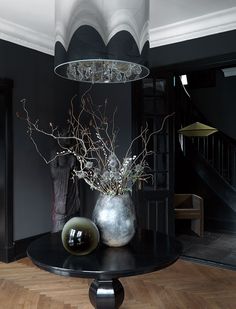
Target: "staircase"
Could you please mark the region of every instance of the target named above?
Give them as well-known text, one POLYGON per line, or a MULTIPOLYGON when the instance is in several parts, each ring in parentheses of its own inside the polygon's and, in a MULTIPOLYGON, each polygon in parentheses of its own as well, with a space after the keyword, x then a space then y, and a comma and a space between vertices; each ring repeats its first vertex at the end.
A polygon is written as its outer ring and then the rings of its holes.
POLYGON ((192 137, 192 147, 214 170, 218 175, 220 177, 231 187, 236 191, 236 142, 234 142, 229 138, 221 132, 218 132, 214 134, 207 137, 192 137))
MULTIPOLYGON (((198 194, 204 198, 206 224, 205 225, 214 230, 236 232, 236 142, 221 132, 218 132, 207 137, 189 137, 177 138, 177 144, 176 151, 181 150, 183 158, 181 165, 184 161, 185 168, 189 167, 194 171, 190 179, 186 179, 185 182, 191 182, 187 185, 192 192, 180 192, 183 193, 194 193, 198 194)), ((178 107, 179 121, 176 128, 176 133, 181 128, 197 121, 201 122, 208 125, 216 127, 216 125, 209 123, 197 109, 193 106, 191 102, 184 100, 178 107)), ((179 165, 180 161, 175 164, 179 165)))

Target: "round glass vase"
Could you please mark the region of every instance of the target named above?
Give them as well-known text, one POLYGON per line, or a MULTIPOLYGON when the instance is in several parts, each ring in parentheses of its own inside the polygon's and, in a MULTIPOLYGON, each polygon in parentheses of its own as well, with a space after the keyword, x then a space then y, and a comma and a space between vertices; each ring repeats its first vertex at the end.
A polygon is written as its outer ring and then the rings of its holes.
POLYGON ((63 228, 61 235, 62 243, 64 247, 70 254, 75 255, 84 255, 88 254, 94 250, 95 250, 98 245, 100 236, 98 229, 94 222, 87 218, 83 217, 74 217, 67 221, 63 228))
POLYGON ((126 194, 113 196, 109 195, 100 194, 92 214, 92 219, 98 228, 100 232, 101 241, 105 244, 111 247, 120 247, 128 244, 135 234, 136 220, 135 209, 131 197, 129 193, 126 194))

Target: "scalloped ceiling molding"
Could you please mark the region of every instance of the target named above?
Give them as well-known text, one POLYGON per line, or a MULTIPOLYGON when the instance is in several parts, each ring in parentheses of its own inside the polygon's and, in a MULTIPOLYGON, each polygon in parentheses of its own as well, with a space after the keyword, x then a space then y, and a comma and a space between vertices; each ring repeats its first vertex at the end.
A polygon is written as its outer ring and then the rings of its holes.
MULTIPOLYGON (((205 15, 195 18, 160 27, 154 29, 150 29, 150 44, 151 48, 183 41, 197 38, 218 33, 236 29, 236 7, 228 9, 205 15)), ((6 40, 26 47, 40 51, 47 54, 54 55, 54 37, 38 32, 0 18, 0 39, 6 40)))
POLYGON ((60 41, 63 46, 67 50, 70 42, 74 34, 79 27, 85 25, 93 27, 100 34, 106 46, 114 35, 120 31, 124 30, 130 33, 133 37, 141 53, 145 44, 149 39, 148 28, 150 23, 146 20, 149 14, 149 1, 144 1, 130 0, 127 4, 125 0, 123 0, 122 6, 119 2, 110 1, 106 3, 106 8, 103 0, 69 0, 72 2, 63 2, 58 5, 59 9, 56 9, 56 23, 55 27, 56 33, 56 41, 60 41))
POLYGON ((228 31, 236 29, 236 7, 228 9, 204 15, 194 18, 171 24, 153 29, 150 29, 150 46, 151 48, 160 46, 179 42, 197 38, 222 32, 228 31))

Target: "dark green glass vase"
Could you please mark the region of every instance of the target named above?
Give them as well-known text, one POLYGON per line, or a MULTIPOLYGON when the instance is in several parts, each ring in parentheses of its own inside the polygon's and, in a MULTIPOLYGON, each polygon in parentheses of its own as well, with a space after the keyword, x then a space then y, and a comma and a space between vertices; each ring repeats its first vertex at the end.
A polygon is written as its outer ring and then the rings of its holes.
POLYGON ((63 245, 66 250, 73 255, 84 255, 88 254, 94 250, 97 246, 99 242, 100 237, 98 229, 96 225, 90 219, 82 217, 75 217, 71 219, 64 225, 61 236, 63 245))

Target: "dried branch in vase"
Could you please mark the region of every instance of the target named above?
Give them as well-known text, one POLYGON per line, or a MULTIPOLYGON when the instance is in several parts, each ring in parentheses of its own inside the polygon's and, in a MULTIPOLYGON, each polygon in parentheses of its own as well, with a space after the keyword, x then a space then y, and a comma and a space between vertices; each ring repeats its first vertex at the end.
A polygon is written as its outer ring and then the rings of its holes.
POLYGON ((91 188, 99 191, 104 194, 113 195, 121 195, 131 190, 134 183, 138 181, 146 181, 152 177, 146 159, 153 152, 148 150, 148 144, 152 136, 161 132, 166 122, 174 113, 166 116, 163 120, 160 129, 150 133, 147 125, 141 129, 140 134, 132 140, 123 159, 119 159, 116 153, 117 146, 117 131, 115 128, 115 120, 116 110, 114 111, 112 119, 108 119, 106 110, 107 108, 107 102, 101 106, 95 107, 92 101, 91 96, 85 93, 81 99, 81 106, 80 110, 77 114, 74 109, 74 97, 71 101, 71 107, 69 111, 68 125, 67 132, 62 132, 50 122, 50 129, 47 131, 39 127, 39 119, 33 122, 30 118, 29 113, 26 107, 26 99, 22 100, 23 108, 25 114, 24 118, 18 115, 19 118, 24 119, 27 123, 29 136, 33 143, 38 153, 47 164, 53 161, 59 156, 73 155, 76 159, 78 164, 76 168, 74 168, 72 177, 77 177, 84 180, 91 188), (56 141, 60 149, 53 158, 47 159, 41 152, 34 138, 34 132, 38 132, 50 137, 56 141), (132 155, 132 148, 136 142, 142 142, 142 149, 140 153, 132 155), (84 121, 84 116, 87 120, 86 124, 84 121))

